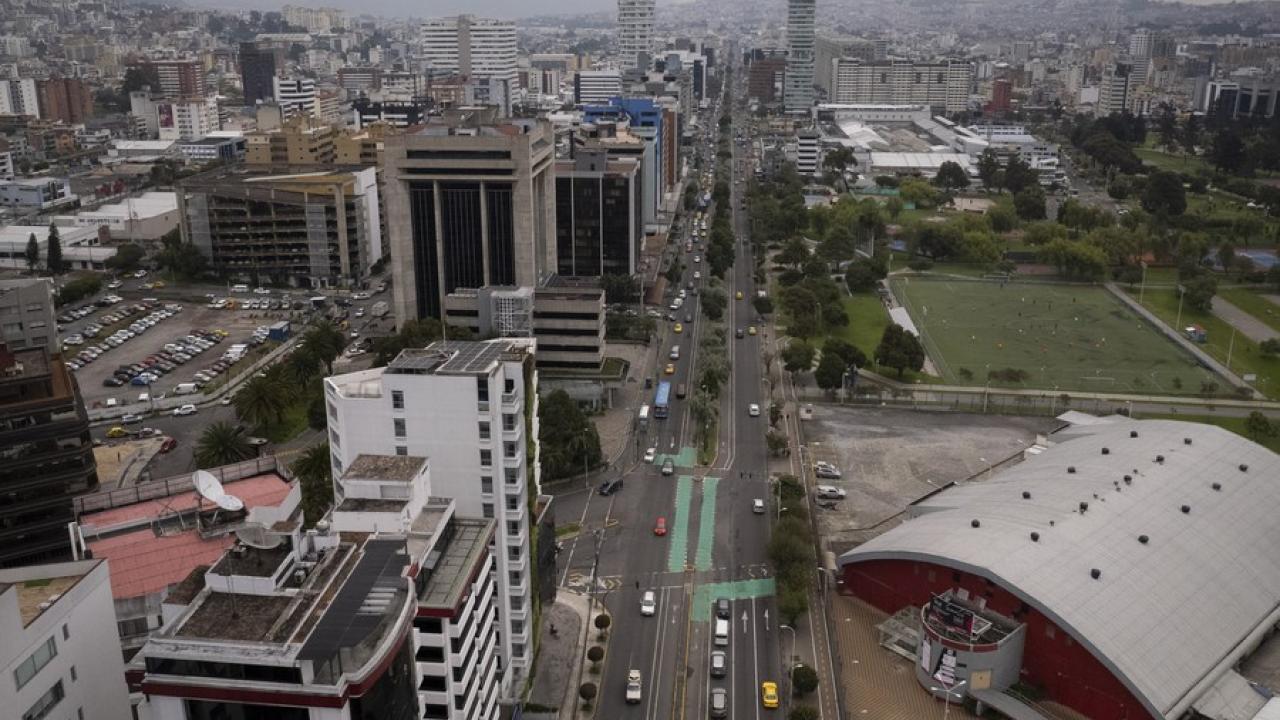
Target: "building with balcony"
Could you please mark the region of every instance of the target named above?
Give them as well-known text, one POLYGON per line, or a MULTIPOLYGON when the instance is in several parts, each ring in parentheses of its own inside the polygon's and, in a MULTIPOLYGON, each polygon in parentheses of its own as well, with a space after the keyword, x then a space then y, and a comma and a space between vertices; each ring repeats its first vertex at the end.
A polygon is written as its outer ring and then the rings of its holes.
POLYGON ((65 367, 59 356, 51 355, 46 345, 14 350, 0 342, 0 460, 0 496, 5 500, 0 506, 0 568, 71 558, 68 524, 73 520, 72 497, 97 487, 98 480, 87 416, 73 375, 65 367))
POLYGON ((509 699, 524 687, 533 659, 535 565, 531 557, 532 501, 539 493, 538 437, 534 339, 502 339, 479 342, 442 341, 420 349, 407 349, 386 366, 325 379, 328 430, 334 477, 345 477, 363 454, 426 458, 430 461, 433 496, 452 498, 460 515, 494 521, 495 603, 499 620, 499 694, 509 699))
POLYGON ((113 628, 108 563, 99 559, 17 567, 0 571, 0 672, 5 680, 0 683, 0 707, 6 708, 5 716, 24 720, 85 717, 104 720, 130 720, 131 715, 124 668, 113 628))
POLYGON ((304 288, 348 286, 358 284, 368 275, 370 266, 383 256, 379 199, 376 167, 356 167, 273 174, 248 166, 233 166, 186 178, 180 183, 178 194, 183 236, 207 255, 213 267, 228 273, 263 278, 304 288))
POLYGON ((1064 706, 1079 715, 1102 720, 1256 717, 1268 699, 1254 688, 1276 681, 1251 660, 1275 657, 1280 609, 1280 562, 1272 551, 1279 543, 1280 455, 1221 428, 1194 422, 1093 420, 1053 434, 1051 446, 1006 470, 934 491, 907 507, 905 522, 845 553, 839 560, 842 589, 895 617, 887 626, 897 649, 915 658, 916 676, 923 688, 952 702, 968 700, 1018 719, 1062 717, 1049 706, 1064 706))

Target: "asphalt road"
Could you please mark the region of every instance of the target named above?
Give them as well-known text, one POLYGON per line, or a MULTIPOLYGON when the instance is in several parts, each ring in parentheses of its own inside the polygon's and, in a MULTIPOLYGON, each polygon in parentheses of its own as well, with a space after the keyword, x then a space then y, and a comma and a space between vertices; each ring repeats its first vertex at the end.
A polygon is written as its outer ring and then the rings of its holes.
MULTIPOLYGON (((779 630, 766 551, 774 508, 769 493, 765 442, 767 408, 759 359, 762 335, 734 338, 736 328, 757 324, 752 307, 752 263, 740 244, 737 261, 726 279, 730 300, 725 321, 731 358, 731 377, 722 390, 718 453, 710 468, 694 467, 693 432, 687 401, 672 397, 670 418, 652 421, 620 462, 625 488, 610 497, 582 489, 557 497, 558 522, 579 522, 584 531, 563 543, 559 564, 561 585, 588 592, 610 609, 614 619, 603 674, 581 679, 600 683, 597 713, 606 718, 707 718, 709 691, 714 685, 730 689, 730 718, 758 720, 776 712, 760 706, 760 682, 771 680, 780 684, 779 630), (722 596, 731 599, 731 631, 727 647, 714 645, 711 601, 722 596), (645 447, 657 447, 660 463, 665 454, 680 451, 673 476, 662 476, 658 465, 639 461, 645 447), (624 696, 626 677, 630 669, 641 670, 644 686, 642 703, 627 705, 624 696), (715 649, 726 650, 730 660, 727 678, 710 678, 709 659, 715 649), (658 610, 651 618, 640 615, 641 598, 646 591, 654 592, 658 610), (754 514, 751 506, 757 497, 768 502, 768 514, 754 514), (761 417, 748 417, 750 402, 764 405, 761 417), (667 535, 659 536, 653 532, 659 517, 666 523, 667 535), (742 291, 744 300, 734 300, 734 292, 742 291)), ((679 335, 672 333, 674 323, 663 323, 656 346, 655 383, 666 378, 674 384, 690 382, 697 369, 697 341, 705 321, 698 313, 698 296, 691 293, 678 314, 682 323, 686 311, 698 318, 679 335), (682 346, 673 376, 661 375, 672 343, 682 346)), ((679 287, 686 287, 694 271, 707 272, 705 263, 692 263, 692 254, 703 255, 705 242, 684 253, 685 238, 672 238, 687 266, 679 287)), ((744 186, 732 183, 734 223, 740 239, 745 239, 746 220, 737 213, 737 195, 744 186)), ((704 168, 711 165, 715 134, 705 148, 704 168)))

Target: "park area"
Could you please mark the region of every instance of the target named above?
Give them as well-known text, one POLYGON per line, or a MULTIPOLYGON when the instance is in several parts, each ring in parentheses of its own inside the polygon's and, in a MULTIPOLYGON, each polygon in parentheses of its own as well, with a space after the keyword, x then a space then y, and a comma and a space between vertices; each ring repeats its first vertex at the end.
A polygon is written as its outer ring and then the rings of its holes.
POLYGON ((896 277, 892 282, 893 292, 916 324, 928 355, 948 384, 983 385, 989 377, 991 386, 1067 391, 1185 395, 1202 393, 1207 383, 1220 383, 1217 377, 1197 364, 1193 357, 1154 329, 1102 288, 1088 286, 950 279, 896 277))

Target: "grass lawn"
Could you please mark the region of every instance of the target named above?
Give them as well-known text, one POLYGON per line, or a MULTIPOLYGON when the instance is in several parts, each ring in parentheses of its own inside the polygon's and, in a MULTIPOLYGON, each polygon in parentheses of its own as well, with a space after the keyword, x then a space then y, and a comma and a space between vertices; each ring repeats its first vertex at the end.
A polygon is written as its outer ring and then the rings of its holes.
POLYGON ((1249 289, 1241 288, 1230 288, 1219 290, 1218 295, 1266 324, 1280 333, 1280 306, 1272 302, 1259 293, 1249 289))
POLYGON ((1162 170, 1198 175, 1202 173, 1212 173, 1212 166, 1201 158, 1194 156, 1184 156, 1180 154, 1172 154, 1150 147, 1135 148, 1135 153, 1143 162, 1162 170))
POLYGON ((1274 452, 1280 452, 1280 436, 1274 436, 1257 440, 1249 436, 1245 430, 1245 417, 1204 416, 1186 415, 1180 414, 1169 414, 1141 415, 1142 419, 1165 419, 1204 423, 1220 427, 1259 443, 1274 452))
MULTIPOLYGON (((1233 329, 1229 324, 1210 313, 1201 313, 1184 306, 1181 317, 1181 326, 1200 324, 1207 332, 1207 342, 1201 345, 1202 349, 1217 360, 1226 364, 1229 348, 1231 356, 1230 369, 1238 374, 1256 373, 1257 377, 1255 387, 1271 398, 1280 393, 1280 359, 1275 358, 1267 359, 1262 357, 1256 344, 1240 333, 1236 333, 1232 344, 1233 329)), ((1178 310, 1178 298, 1175 290, 1154 290, 1147 288, 1143 304, 1169 325, 1174 327, 1178 310)), ((1130 292, 1136 298, 1136 292, 1130 292)))
MULTIPOLYGON (((888 313, 880 299, 872 293, 860 293, 842 298, 843 306, 850 320, 849 324, 829 333, 828 337, 833 337, 845 340, 856 346, 869 358, 873 358, 886 327, 891 323, 888 313)), ((906 371, 902 378, 902 382, 913 383, 921 382, 930 383, 942 382, 942 379, 920 373, 906 371)), ((896 369, 873 367, 873 369, 890 378, 897 379, 896 369)), ((821 348, 821 339, 814 342, 821 348)))
POLYGON ((308 403, 306 399, 301 399, 287 407, 284 413, 282 421, 278 423, 274 423, 259 429, 267 439, 274 443, 282 443, 292 439, 305 430, 307 426, 307 407, 308 403))
POLYGON ((1014 369, 1026 373, 1023 381, 991 381, 995 386, 1101 392, 1146 392, 1162 394, 1198 394, 1202 381, 1213 381, 1215 376, 1196 365, 1194 359, 1155 331, 1101 288, 1019 282, 1001 284, 914 278, 894 279, 895 295, 901 299, 922 334, 927 351, 947 381, 960 384, 985 384, 988 370, 1014 369))

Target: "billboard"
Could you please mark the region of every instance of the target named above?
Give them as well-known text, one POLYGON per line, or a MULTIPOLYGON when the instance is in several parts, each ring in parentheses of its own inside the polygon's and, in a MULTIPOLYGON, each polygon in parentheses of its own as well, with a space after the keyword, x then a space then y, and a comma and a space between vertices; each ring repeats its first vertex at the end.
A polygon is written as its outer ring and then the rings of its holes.
POLYGON ((934 596, 930 601, 927 612, 927 616, 930 622, 939 624, 967 635, 972 635, 974 630, 974 613, 967 608, 944 597, 934 596))

